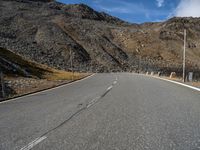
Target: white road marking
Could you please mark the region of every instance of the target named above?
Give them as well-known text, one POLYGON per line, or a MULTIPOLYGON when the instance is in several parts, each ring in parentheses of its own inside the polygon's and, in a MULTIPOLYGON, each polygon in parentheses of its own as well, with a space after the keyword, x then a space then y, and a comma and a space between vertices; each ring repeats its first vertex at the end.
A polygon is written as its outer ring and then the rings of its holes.
MULTIPOLYGON (((95 98, 91 101, 90 101, 86 107, 88 108, 95 104, 101 97, 102 96, 99 96, 95 98)), ((107 92, 113 88, 113 85, 109 86, 106 90, 106 92, 107 92)), ((118 83, 117 82, 117 76, 116 79, 113 83, 114 84, 118 83)))
POLYGON ((95 98, 90 102, 89 103, 87 106, 87 108, 91 107, 93 105, 97 102, 100 97, 101 96, 99 96, 95 98))
POLYGON ((112 89, 114 87, 112 85, 108 87, 107 90, 108 91, 112 89))
MULTIPOLYGON (((47 138, 46 136, 41 136, 43 137, 37 138, 33 141, 31 142, 27 145, 20 149, 21 150, 30 150, 31 149, 38 144, 47 138)), ((101 97, 102 96, 97 96, 97 97, 90 101, 86 107, 87 108, 88 108, 94 105, 101 97)), ((113 85, 109 86, 106 90, 106 92, 107 92, 113 88, 113 85)), ((117 83, 117 77, 116 80, 112 83, 115 84, 117 83)), ((41 92, 37 92, 40 93, 45 92, 43 91, 41 92)), ((94 74, 90 76, 88 77, 90 77, 94 75, 94 74)), ((35 94, 30 94, 33 95, 35 94)), ((61 85, 60 87, 62 87, 61 85)))
POLYGON ((89 76, 79 80, 71 82, 72 83, 67 83, 63 85, 55 87, 54 88, 48 89, 41 91, 30 94, 23 96, 19 96, 19 97, 8 100, 7 100, 0 102, 0 104, 1 104, 14 101, 22 98, 28 97, 39 94, 49 91, 56 89, 57 89, 67 86, 71 85, 75 83, 80 82, 89 78, 90 78, 96 74, 93 74, 89 76))
POLYGON ((114 84, 118 83, 117 82, 116 79, 113 83, 114 84))
POLYGON ((182 83, 175 81, 162 78, 154 76, 150 76, 152 77, 166 81, 177 84, 182 86, 187 87, 200 92, 200 88, 199 88, 192 86, 182 83))
POLYGON ((37 138, 33 141, 31 142, 27 145, 20 149, 21 150, 29 150, 33 148, 35 146, 47 138, 46 136, 42 136, 44 137, 37 138))

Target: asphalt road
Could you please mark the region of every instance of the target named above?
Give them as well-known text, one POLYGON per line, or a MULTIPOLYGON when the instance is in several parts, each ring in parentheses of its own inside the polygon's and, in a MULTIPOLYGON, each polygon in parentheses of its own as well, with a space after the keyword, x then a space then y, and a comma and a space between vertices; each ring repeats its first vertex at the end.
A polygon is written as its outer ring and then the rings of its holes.
POLYGON ((20 98, 16 100, 0 104, 0 150, 26 150, 30 149, 37 150, 132 150, 194 150, 200 149, 200 92, 178 85, 150 77, 128 73, 122 73, 120 74, 97 74, 87 79, 52 90, 20 98))

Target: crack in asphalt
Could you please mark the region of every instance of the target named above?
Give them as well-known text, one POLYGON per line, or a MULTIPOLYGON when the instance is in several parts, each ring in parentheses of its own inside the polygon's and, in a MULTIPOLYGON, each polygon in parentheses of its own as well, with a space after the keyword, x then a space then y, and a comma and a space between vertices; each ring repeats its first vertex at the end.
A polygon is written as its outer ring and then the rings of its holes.
MULTIPOLYGON (((118 81, 117 76, 116 78, 113 82, 112 85, 107 88, 101 95, 96 97, 96 98, 93 99, 83 107, 81 108, 71 115, 64 121, 57 126, 49 130, 43 134, 39 137, 37 139, 41 139, 41 138, 45 137, 44 139, 48 138, 47 137, 46 135, 54 131, 62 126, 69 121, 74 117, 78 115, 85 110, 89 108, 95 104, 102 98, 106 96, 111 90, 114 86, 116 83, 117 85, 117 79, 118 81)), ((34 147, 29 147, 30 143, 26 146, 25 146, 19 150, 29 150, 33 148, 34 147)), ((34 141, 36 141, 37 142, 36 138, 34 141)), ((34 145, 40 144, 38 143, 34 145)), ((31 142, 32 144, 33 142, 33 141, 31 142)))

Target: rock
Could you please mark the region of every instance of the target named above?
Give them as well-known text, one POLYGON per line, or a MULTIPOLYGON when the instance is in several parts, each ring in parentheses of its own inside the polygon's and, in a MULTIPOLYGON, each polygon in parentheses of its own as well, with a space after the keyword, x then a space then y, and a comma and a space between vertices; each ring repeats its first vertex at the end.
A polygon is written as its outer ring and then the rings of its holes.
POLYGON ((175 72, 171 72, 170 77, 171 78, 175 78, 176 77, 176 73, 175 72))

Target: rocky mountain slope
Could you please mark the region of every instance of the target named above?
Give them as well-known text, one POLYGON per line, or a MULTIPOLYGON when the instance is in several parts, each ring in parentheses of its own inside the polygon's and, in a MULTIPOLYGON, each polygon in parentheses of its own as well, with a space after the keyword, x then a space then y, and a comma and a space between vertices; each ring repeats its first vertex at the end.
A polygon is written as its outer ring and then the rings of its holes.
MULTIPOLYGON (((72 73, 54 69, 49 67, 48 66, 39 64, 35 62, 29 61, 18 55, 6 49, 0 47, 0 71, 1 71, 8 76, 14 77, 13 76, 14 74, 15 78, 17 76, 31 78, 39 79, 58 80, 71 80, 72 78, 72 73)), ((81 77, 81 75, 77 73, 73 73, 74 79, 81 77)))
POLYGON ((66 83, 71 82, 69 81, 74 80, 82 78, 88 74, 72 73, 54 69, 44 65, 29 61, 20 56, 19 56, 12 52, 6 49, 0 47, 0 69, 3 73, 3 80, 1 81, 2 77, 2 73, 0 79, 0 100, 1 102, 2 98, 6 98, 14 96, 26 94, 32 92, 34 92, 53 87, 66 83), (2 89, 4 91, 4 95, 2 91, 2 89))
POLYGON ((145 71, 158 71, 167 72, 176 71, 181 72, 183 41, 183 29, 186 28, 188 33, 187 46, 187 71, 194 71, 198 72, 200 69, 200 39, 198 38, 200 34, 200 18, 173 18, 165 22, 157 23, 131 24, 104 13, 98 12, 83 4, 69 5, 62 4, 52 0, 0 0, 0 46, 33 61, 59 69, 71 70, 73 68, 80 71, 96 71, 100 72, 115 71, 136 71, 139 69, 145 71), (73 61, 73 66, 71 66, 71 58, 73 61))

